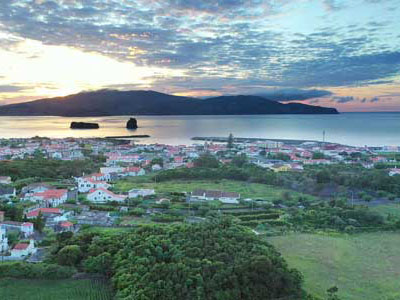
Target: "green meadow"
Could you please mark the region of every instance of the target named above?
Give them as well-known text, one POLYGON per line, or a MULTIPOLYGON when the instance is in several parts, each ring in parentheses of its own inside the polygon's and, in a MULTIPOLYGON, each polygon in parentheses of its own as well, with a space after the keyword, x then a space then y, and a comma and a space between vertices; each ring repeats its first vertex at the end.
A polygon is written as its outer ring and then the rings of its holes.
POLYGON ((0 299, 9 300, 111 300, 113 296, 111 289, 106 285, 100 281, 87 279, 81 280, 75 280, 71 279, 63 280, 36 280, 14 279, 7 278, 5 279, 0 279, 0 299))
MULTIPOLYGON (((235 192, 240 193, 241 198, 247 198, 271 200, 280 199, 282 195, 282 193, 286 191, 293 196, 304 196, 303 194, 281 188, 263 184, 242 182, 230 180, 192 180, 190 181, 174 180, 162 182, 156 182, 152 181, 148 178, 131 177, 125 180, 118 181, 114 186, 114 190, 120 192, 126 192, 134 188, 146 188, 153 189, 158 193, 183 192, 191 192, 197 189, 220 190, 230 192, 235 192)), ((308 198, 314 198, 311 196, 307 195, 308 198)))
POLYGON ((392 203, 394 204, 379 205, 371 207, 369 209, 377 212, 381 214, 386 218, 391 217, 400 218, 400 204, 398 203, 392 203))
POLYGON ((318 234, 293 234, 275 237, 267 237, 268 241, 273 244, 288 262, 290 266, 296 268, 302 272, 305 278, 305 289, 316 296, 324 297, 328 288, 336 285, 339 289, 339 299, 390 300, 400 299, 400 234, 395 232, 378 232, 352 235, 340 234, 333 236, 318 234))

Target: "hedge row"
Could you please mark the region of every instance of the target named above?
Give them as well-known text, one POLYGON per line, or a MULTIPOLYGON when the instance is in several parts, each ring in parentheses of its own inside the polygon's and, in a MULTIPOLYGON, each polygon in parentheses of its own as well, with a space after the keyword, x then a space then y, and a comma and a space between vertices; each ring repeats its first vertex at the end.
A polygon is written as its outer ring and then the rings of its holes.
POLYGON ((241 211, 237 212, 233 211, 223 212, 223 209, 222 211, 223 213, 228 215, 237 216, 237 217, 250 215, 261 214, 269 213, 272 211, 268 210, 259 210, 245 211, 241 211))
POLYGON ((184 218, 180 216, 162 215, 156 215, 151 218, 152 221, 157 222, 165 223, 176 222, 180 222, 184 220, 184 218))
POLYGON ((75 269, 71 267, 62 266, 55 264, 48 264, 44 263, 32 264, 24 262, 5 262, 0 264, 0 278, 4 278, 8 277, 22 279, 64 279, 69 278, 76 273, 75 269))
POLYGON ((277 219, 280 217, 279 213, 271 213, 269 214, 261 214, 253 215, 241 216, 238 218, 242 221, 260 220, 268 220, 277 219))

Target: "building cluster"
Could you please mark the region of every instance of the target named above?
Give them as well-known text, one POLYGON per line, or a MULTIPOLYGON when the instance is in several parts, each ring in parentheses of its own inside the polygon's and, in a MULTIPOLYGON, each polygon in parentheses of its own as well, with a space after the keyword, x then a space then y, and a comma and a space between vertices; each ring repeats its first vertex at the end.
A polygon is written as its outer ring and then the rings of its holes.
MULTIPOLYGON (((260 167, 278 172, 290 171, 302 172, 307 165, 325 165, 338 163, 361 164, 366 168, 371 168, 380 163, 391 163, 394 167, 387 170, 390 176, 400 175, 400 170, 396 165, 396 154, 400 152, 400 147, 353 147, 336 144, 312 142, 295 143, 260 140, 244 140, 231 146, 226 143, 216 143, 206 142, 202 144, 184 145, 165 145, 161 144, 143 145, 136 145, 132 142, 115 141, 104 139, 53 139, 34 138, 30 139, 22 139, 0 140, 0 161, 9 161, 30 158, 39 158, 61 160, 76 160, 91 159, 94 155, 104 157, 104 163, 95 173, 82 175, 71 179, 61 188, 42 182, 28 184, 17 191, 9 174, 0 174, 0 200, 11 205, 15 199, 24 202, 24 223, 6 220, 4 212, 0 211, 0 253, 11 253, 10 257, 22 258, 36 253, 34 224, 38 218, 42 218, 45 226, 59 232, 79 230, 79 226, 86 225, 111 226, 115 221, 115 217, 109 212, 89 208, 89 204, 93 206, 104 204, 118 205, 122 209, 129 199, 155 198, 157 205, 170 201, 165 198, 159 198, 154 189, 146 188, 134 188, 123 194, 113 192, 113 183, 130 176, 142 176, 162 170, 181 168, 193 168, 197 159, 205 152, 215 156, 221 164, 229 163, 238 156, 245 155, 248 161, 260 167), (16 232, 22 240, 10 249, 7 235, 11 232, 16 232), (86 205, 71 204, 83 199, 86 205)), ((186 202, 191 203, 213 201, 218 201, 224 204, 239 204, 241 197, 239 193, 219 190, 194 190, 186 193, 186 202)))

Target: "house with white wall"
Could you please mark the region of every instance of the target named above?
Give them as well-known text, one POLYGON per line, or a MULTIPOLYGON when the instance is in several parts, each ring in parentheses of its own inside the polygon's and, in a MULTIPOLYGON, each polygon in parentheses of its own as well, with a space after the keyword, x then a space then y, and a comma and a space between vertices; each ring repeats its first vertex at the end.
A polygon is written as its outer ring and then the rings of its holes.
POLYGON ((120 173, 124 171, 124 168, 122 167, 115 166, 113 167, 104 167, 100 168, 100 172, 104 174, 120 173))
POLYGON ((0 253, 8 250, 8 239, 7 237, 5 228, 2 228, 4 227, 0 225, 0 253))
POLYGON ((50 190, 47 190, 43 192, 38 192, 33 194, 28 197, 24 197, 30 201, 31 201, 39 203, 43 206, 48 207, 55 207, 62 204, 66 202, 68 198, 68 190, 66 189, 54 189, 50 190))
POLYGON ((122 173, 122 176, 141 176, 145 175, 145 170, 143 168, 137 167, 126 167, 122 173))
POLYGON ((2 184, 7 185, 12 183, 11 177, 9 176, 0 176, 0 184, 2 184))
POLYGON ((240 194, 233 192, 214 191, 212 190, 196 190, 191 193, 191 195, 189 199, 190 202, 195 202, 210 201, 217 200, 225 204, 239 204, 240 194))
POLYGON ((153 189, 131 189, 128 193, 129 198, 136 198, 140 196, 143 197, 153 195, 155 195, 155 190, 153 189))
POLYGON ((25 257, 32 254, 36 253, 37 249, 34 244, 34 240, 32 239, 31 238, 29 243, 19 243, 15 245, 11 251, 11 257, 16 258, 20 258, 25 257))
POLYGON ((391 176, 400 175, 400 169, 397 168, 393 168, 389 170, 389 176, 391 176))
POLYGON ((122 195, 116 194, 103 188, 92 189, 88 194, 86 198, 90 201, 94 203, 104 203, 114 201, 121 202, 126 201, 124 200, 128 197, 126 195, 122 195))
POLYGON ((0 199, 11 199, 11 198, 16 196, 16 189, 14 187, 8 186, 0 186, 0 199))
POLYGON ((77 179, 78 188, 78 192, 83 193, 87 193, 91 190, 100 188, 107 189, 112 186, 105 181, 101 181, 95 180, 91 178, 85 177, 81 177, 77 179))
POLYGON ((33 223, 27 222, 20 222, 8 221, 4 221, 0 223, 0 225, 7 231, 11 230, 16 230, 20 232, 25 238, 31 236, 34 232, 34 227, 33 223))
POLYGON ((21 193, 24 194, 31 194, 39 192, 43 192, 47 190, 53 189, 54 187, 50 185, 41 183, 33 183, 22 188, 21 193))

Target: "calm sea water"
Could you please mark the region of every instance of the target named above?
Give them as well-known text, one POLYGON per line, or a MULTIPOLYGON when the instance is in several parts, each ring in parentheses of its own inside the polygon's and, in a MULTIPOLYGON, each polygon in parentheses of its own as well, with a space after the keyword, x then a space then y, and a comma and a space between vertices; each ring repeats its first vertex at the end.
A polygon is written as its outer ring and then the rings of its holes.
POLYGON ((53 138, 76 137, 101 137, 117 135, 148 134, 151 138, 138 140, 143 143, 192 144, 191 138, 195 136, 219 136, 226 137, 231 133, 236 137, 251 137, 289 139, 299 139, 322 140, 322 131, 326 131, 326 141, 334 142, 357 146, 363 146, 400 145, 400 113, 343 113, 338 115, 262 115, 240 116, 137 116, 139 128, 134 131, 126 130, 125 125, 129 116, 75 118, 57 117, 0 117, 0 138, 44 136, 53 138), (99 123, 101 128, 97 130, 70 130, 69 126, 71 121, 95 122, 99 123))

